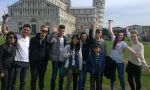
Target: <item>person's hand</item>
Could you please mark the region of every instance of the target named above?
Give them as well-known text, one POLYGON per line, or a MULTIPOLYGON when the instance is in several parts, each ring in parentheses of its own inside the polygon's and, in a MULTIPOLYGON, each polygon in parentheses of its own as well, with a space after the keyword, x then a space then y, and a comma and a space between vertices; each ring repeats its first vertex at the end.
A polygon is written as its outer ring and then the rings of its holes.
POLYGON ((137 56, 138 58, 142 55, 141 54, 137 52, 136 54, 136 58, 137 56))
POLYGON ((92 30, 95 28, 95 24, 91 24, 90 27, 91 31, 92 30))
POLYGON ((69 53, 64 53, 64 57, 67 58, 71 56, 71 54, 69 53))
POLYGON ((53 30, 54 33, 58 32, 58 28, 56 27, 54 27, 53 30))
POLYGON ((126 29, 126 31, 129 31, 129 26, 127 26, 126 29))
POLYGON ((3 22, 6 22, 8 18, 8 14, 5 14, 2 16, 3 22))
POLYGON ((144 68, 143 70, 147 72, 150 72, 150 67, 148 68, 144 68))
POLYGON ((114 20, 108 20, 108 22, 110 25, 113 21, 114 20))
POLYGON ((0 76, 0 78, 4 78, 4 73, 1 73, 0 76))

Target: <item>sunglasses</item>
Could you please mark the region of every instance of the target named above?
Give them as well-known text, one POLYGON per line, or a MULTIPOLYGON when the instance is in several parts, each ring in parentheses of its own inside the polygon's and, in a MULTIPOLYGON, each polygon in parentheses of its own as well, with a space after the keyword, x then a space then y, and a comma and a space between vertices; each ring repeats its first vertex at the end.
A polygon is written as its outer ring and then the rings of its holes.
POLYGON ((29 32, 31 30, 27 29, 23 29, 24 31, 28 31, 29 32))
POLYGON ((9 39, 15 39, 17 37, 13 36, 9 36, 9 39))
POLYGON ((47 30, 41 30, 41 32, 45 33, 49 33, 48 32, 47 30))
POLYGON ((98 33, 102 33, 100 32, 95 32, 98 33))

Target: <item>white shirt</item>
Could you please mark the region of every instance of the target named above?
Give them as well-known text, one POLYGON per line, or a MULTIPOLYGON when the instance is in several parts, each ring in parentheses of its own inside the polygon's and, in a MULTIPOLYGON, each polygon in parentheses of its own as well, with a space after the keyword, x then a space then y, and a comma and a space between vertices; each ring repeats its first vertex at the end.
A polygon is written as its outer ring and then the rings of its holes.
POLYGON ((150 66, 148 65, 147 64, 144 57, 144 47, 142 43, 140 43, 140 42, 135 44, 132 42, 130 33, 127 29, 126 33, 127 31, 127 36, 128 36, 132 44, 131 48, 136 52, 139 53, 139 57, 137 58, 135 58, 132 54, 132 52, 129 56, 129 61, 136 65, 141 66, 145 68, 149 68, 150 66))
MULTIPOLYGON (((127 45, 126 42, 122 41, 118 43, 117 44, 115 48, 116 49, 112 49, 110 55, 111 58, 117 62, 115 63, 123 63, 123 49, 126 48, 127 45)), ((113 37, 112 39, 114 42, 115 38, 115 37, 113 37)))
POLYGON ((62 37, 59 38, 60 46, 60 51, 59 60, 62 61, 63 61, 64 57, 63 56, 64 42, 64 38, 62 37))
POLYGON ((29 44, 30 40, 29 37, 24 38, 20 35, 17 35, 18 41, 17 49, 16 52, 15 61, 28 62, 29 62, 29 44))
POLYGON ((139 58, 138 59, 136 58, 131 54, 129 56, 129 61, 136 65, 141 66, 141 65, 146 68, 150 67, 148 64, 147 66, 147 64, 144 57, 144 47, 142 43, 138 43, 136 44, 132 44, 132 47, 131 48, 135 51, 139 53, 139 58))

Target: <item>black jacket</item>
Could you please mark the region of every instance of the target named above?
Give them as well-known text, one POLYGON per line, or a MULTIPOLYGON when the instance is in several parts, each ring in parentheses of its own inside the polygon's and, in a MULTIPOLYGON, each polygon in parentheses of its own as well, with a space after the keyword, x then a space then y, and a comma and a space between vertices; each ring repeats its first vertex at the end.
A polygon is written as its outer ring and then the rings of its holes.
POLYGON ((50 45, 47 41, 47 39, 46 41, 47 36, 41 43, 40 34, 35 35, 37 36, 31 38, 30 42, 29 51, 29 59, 30 63, 34 62, 38 62, 43 61, 41 62, 46 61, 47 62, 49 58, 49 49, 50 45))
POLYGON ((115 79, 112 75, 114 70, 116 67, 116 62, 114 60, 113 61, 111 57, 107 56, 105 58, 105 63, 104 76, 109 79, 115 80, 115 79))
POLYGON ((16 52, 16 47, 15 46, 11 46, 7 44, 2 44, 0 47, 0 73, 3 72, 4 67, 5 68, 11 68, 11 67, 13 64, 15 58, 16 52))

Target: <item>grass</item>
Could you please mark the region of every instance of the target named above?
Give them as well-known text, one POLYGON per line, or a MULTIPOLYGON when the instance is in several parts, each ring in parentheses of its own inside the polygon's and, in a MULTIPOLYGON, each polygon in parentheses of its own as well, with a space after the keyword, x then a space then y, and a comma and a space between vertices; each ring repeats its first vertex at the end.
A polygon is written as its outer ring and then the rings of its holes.
MULTIPOLYGON (((142 82, 142 89, 140 90, 150 90, 150 78, 149 80, 150 76, 150 72, 148 72, 144 70, 143 69, 141 77, 142 79, 141 78, 142 82)), ((51 68, 51 62, 50 60, 47 68, 47 71, 45 75, 45 90, 49 90, 50 88, 50 81, 52 72, 51 70, 52 66, 51 68)), ((149 53, 150 49, 150 43, 147 43, 143 42, 145 49, 145 56, 146 60, 149 64, 150 66, 150 57, 149 53)), ((110 90, 110 84, 109 80, 104 77, 103 82, 103 90, 110 90)), ((30 70, 27 78, 27 81, 26 90, 30 90, 30 70)), ((84 90, 90 90, 89 87, 90 89, 90 84, 89 73, 87 76, 86 85, 86 89, 84 90)), ((116 90, 120 90, 120 84, 117 76, 116 78, 116 90)), ((127 80, 127 77, 125 72, 125 80, 126 86, 126 90, 130 90, 127 80)), ((129 52, 125 50, 124 56, 125 58, 125 62, 127 62, 128 53, 129 52)), ((58 82, 59 78, 58 80, 59 77, 57 77, 56 84, 56 90, 58 90, 58 84, 59 80, 58 82)), ((112 46, 111 42, 107 42, 107 44, 110 52, 111 44, 112 46)), ((5 40, 1 38, 0 40, 0 44, 2 44, 4 41, 5 40)), ((19 87, 19 83, 17 83, 17 90, 20 90, 18 89, 19 87)), ((66 81, 64 81, 64 86, 63 86, 65 90, 65 86, 66 82, 65 84, 66 81)), ((38 82, 37 84, 37 89, 38 87, 38 82)), ((71 89, 69 90, 72 90, 72 86, 71 89)), ((65 79, 66 80, 66 76, 65 79)))

